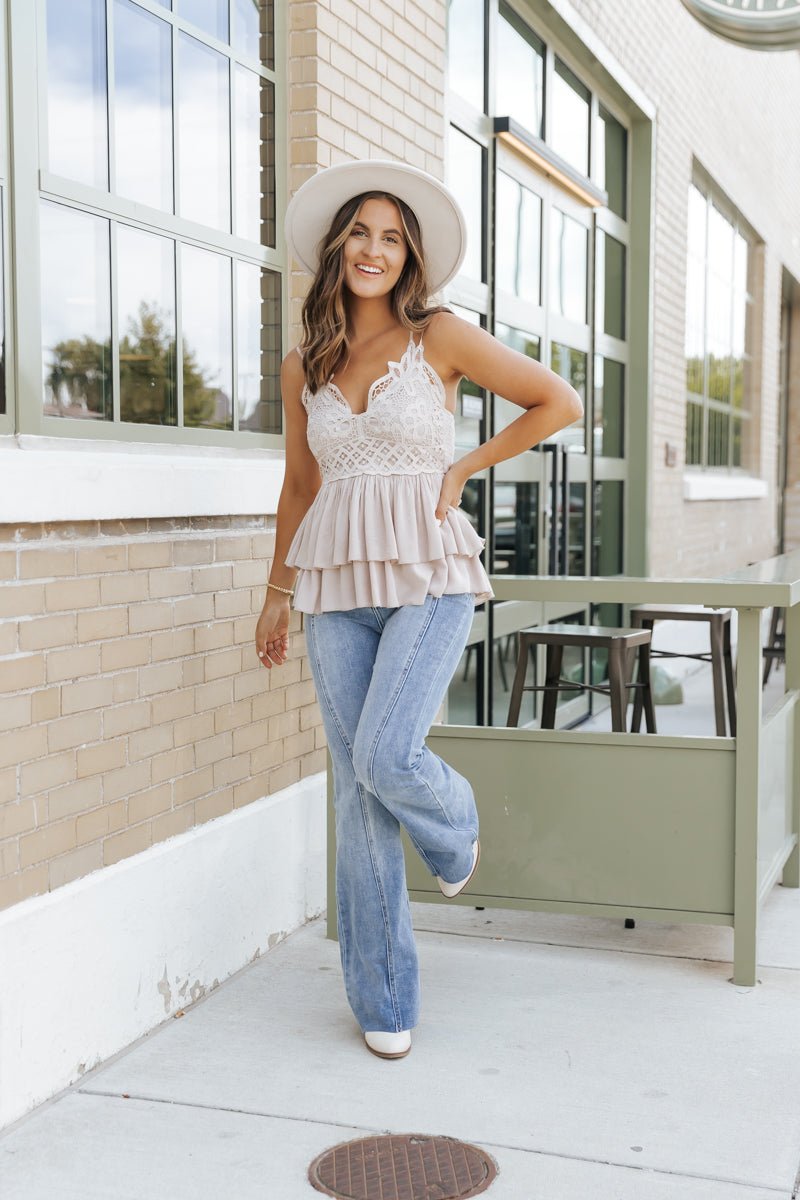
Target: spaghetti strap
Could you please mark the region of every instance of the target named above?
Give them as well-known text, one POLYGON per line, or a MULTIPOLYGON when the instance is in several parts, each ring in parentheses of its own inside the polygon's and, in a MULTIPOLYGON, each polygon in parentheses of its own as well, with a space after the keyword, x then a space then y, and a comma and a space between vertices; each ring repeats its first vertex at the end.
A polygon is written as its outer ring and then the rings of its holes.
POLYGON ((295 347, 295 348, 302 362, 304 359, 303 353, 299 345, 295 347))

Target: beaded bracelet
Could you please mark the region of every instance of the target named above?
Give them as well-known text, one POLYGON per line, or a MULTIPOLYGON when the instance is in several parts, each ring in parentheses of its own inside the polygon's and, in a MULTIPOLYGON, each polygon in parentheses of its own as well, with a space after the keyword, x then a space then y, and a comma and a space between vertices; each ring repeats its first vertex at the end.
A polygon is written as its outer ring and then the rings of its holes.
POLYGON ((268 582, 267 587, 271 587, 290 596, 294 595, 294 590, 285 588, 270 582, 268 582))

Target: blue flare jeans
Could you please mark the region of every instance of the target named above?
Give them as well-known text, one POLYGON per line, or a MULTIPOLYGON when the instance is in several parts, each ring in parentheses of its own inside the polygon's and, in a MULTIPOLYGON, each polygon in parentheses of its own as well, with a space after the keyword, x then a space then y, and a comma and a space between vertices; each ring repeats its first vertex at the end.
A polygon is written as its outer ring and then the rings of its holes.
POLYGON ((347 999, 362 1030, 397 1032, 415 1027, 419 1017, 419 975, 400 834, 402 825, 431 874, 456 883, 472 870, 472 846, 478 835, 478 816, 471 783, 423 744, 464 650, 472 622, 475 598, 471 592, 426 597, 424 604, 331 611, 305 615, 306 644, 333 766, 336 844, 336 892, 339 945, 347 999))

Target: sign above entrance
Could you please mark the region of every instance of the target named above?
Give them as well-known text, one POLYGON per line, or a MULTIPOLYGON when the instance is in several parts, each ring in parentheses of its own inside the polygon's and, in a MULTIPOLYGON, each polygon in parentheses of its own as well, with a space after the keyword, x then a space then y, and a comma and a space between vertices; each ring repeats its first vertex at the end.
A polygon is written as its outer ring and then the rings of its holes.
POLYGON ((684 5, 700 23, 712 32, 725 39, 746 48, 758 50, 790 50, 800 48, 800 0, 759 0, 754 5, 753 0, 683 0, 684 5))
POLYGON ((557 154, 541 139, 531 133, 511 117, 494 117, 493 129, 497 138, 539 171, 553 179, 588 207, 595 208, 607 207, 608 193, 578 171, 557 154))

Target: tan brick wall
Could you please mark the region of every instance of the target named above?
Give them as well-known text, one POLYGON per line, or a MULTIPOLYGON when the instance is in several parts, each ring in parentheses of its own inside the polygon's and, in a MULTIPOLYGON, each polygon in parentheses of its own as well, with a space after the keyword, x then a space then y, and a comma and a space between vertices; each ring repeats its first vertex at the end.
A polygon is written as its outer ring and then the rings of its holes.
POLYGON ((49 890, 279 790, 325 767, 325 742, 305 648, 301 614, 291 615, 289 661, 269 671, 259 665, 252 642, 274 548, 274 518, 253 517, 118 522, 0 528, 0 862, 0 908, 49 890))

